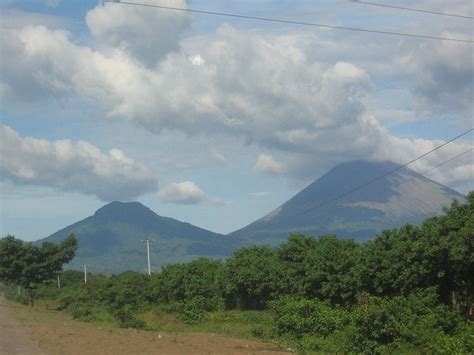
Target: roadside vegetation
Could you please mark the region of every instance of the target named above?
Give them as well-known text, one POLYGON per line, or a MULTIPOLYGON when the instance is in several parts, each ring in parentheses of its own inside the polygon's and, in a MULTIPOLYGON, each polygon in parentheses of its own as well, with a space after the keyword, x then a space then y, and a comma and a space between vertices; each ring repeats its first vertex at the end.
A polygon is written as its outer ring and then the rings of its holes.
MULTIPOLYGON (((85 285, 81 271, 63 271, 60 276, 62 286, 59 290, 54 279, 35 289, 35 295, 50 306, 67 312, 78 319, 121 327, 167 331, 208 332, 270 340, 296 348, 303 352, 328 353, 472 353, 474 349, 474 204, 474 193, 470 192, 466 204, 454 202, 444 215, 426 220, 420 227, 410 225, 385 231, 369 242, 360 244, 331 235, 314 238, 302 235, 293 235, 280 247, 253 246, 237 250, 231 258, 221 261, 201 258, 188 263, 168 265, 152 276, 129 271, 115 276, 89 275, 85 285)), ((8 297, 22 301, 22 296, 18 296, 16 286, 2 288, 8 297)))
POLYGON ((0 239, 0 281, 9 284, 15 284, 25 289, 29 305, 33 306, 35 296, 37 288, 53 278, 63 269, 63 265, 71 260, 74 256, 78 246, 78 241, 72 233, 58 245, 48 242, 44 242, 40 247, 20 240, 10 235, 0 239))

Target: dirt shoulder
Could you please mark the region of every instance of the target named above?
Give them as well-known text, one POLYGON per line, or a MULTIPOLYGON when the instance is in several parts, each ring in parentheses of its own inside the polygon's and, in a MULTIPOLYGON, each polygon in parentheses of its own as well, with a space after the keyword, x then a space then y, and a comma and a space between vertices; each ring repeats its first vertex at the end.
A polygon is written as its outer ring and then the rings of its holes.
POLYGON ((16 308, 19 307, 7 303, 4 299, 0 297, 0 354, 45 354, 44 350, 41 349, 37 343, 33 341, 24 328, 16 318, 16 315, 21 308, 16 308))
POLYGON ((0 354, 6 353, 19 354, 143 354, 288 354, 288 352, 277 348, 275 345, 256 341, 231 338, 217 335, 196 333, 169 333, 141 331, 126 329, 106 329, 87 323, 74 320, 65 314, 36 308, 32 310, 25 307, 6 307, 3 300, 0 307, 9 311, 0 313, 0 338, 3 343, 5 337, 6 351, 0 348, 0 354), (9 351, 16 343, 28 346, 19 352, 9 351), (6 334, 4 330, 11 327, 13 330, 6 334))

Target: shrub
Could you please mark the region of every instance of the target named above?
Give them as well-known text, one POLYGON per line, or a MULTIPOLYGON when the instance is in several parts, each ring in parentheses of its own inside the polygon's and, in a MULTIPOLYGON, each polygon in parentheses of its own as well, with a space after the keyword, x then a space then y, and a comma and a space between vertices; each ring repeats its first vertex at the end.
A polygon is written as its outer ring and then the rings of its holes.
POLYGON ((434 289, 428 289, 406 296, 399 296, 387 298, 370 297, 368 305, 358 307, 351 312, 351 325, 345 331, 345 336, 349 339, 348 343, 352 345, 350 351, 367 351, 377 353, 387 351, 404 351, 409 348, 418 349, 424 349, 429 352, 435 350, 432 344, 437 344, 435 348, 442 347, 449 349, 452 345, 451 336, 458 333, 463 323, 462 318, 447 306, 437 303, 437 296, 434 289))
POLYGON ((186 324, 197 324, 204 320, 207 314, 207 312, 193 303, 187 303, 183 304, 181 309, 178 311, 177 318, 181 321, 186 324))
POLYGON ((113 309, 111 313, 118 322, 119 327, 124 328, 132 328, 136 329, 149 330, 148 325, 143 321, 137 318, 134 310, 129 306, 125 306, 113 309))
POLYGON ((347 322, 347 316, 346 311, 341 308, 333 308, 326 303, 316 300, 311 300, 288 297, 284 297, 276 301, 271 302, 270 306, 274 316, 277 330, 280 335, 284 334, 299 338, 309 334, 316 336, 326 336, 338 329, 341 329, 347 322))

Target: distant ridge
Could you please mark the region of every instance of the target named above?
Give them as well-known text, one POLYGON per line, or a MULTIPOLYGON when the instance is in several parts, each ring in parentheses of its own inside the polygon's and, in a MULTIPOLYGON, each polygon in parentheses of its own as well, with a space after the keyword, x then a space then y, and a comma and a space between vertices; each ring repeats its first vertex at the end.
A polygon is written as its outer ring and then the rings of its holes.
POLYGON ((419 224, 426 218, 441 214, 442 208, 448 206, 453 199, 464 200, 464 196, 407 168, 402 169, 382 179, 339 200, 320 206, 341 194, 365 183, 398 167, 396 163, 386 162, 353 161, 336 166, 279 207, 251 224, 226 236, 171 218, 160 216, 139 202, 112 202, 100 208, 92 215, 36 242, 48 241, 57 243, 71 233, 75 233, 80 242, 78 252, 68 268, 80 269, 86 263, 90 272, 116 273, 128 270, 146 271, 146 249, 142 239, 154 239, 152 246, 152 263, 154 270, 169 263, 186 262, 199 257, 222 258, 230 256, 236 248, 256 244, 280 245, 292 233, 302 233, 315 236, 333 234, 362 241, 373 238, 379 231, 409 223, 419 224))
POLYGON ((408 223, 418 224, 428 217, 440 214, 443 208, 449 205, 453 199, 464 200, 464 196, 454 190, 435 182, 408 168, 404 168, 339 200, 328 203, 338 196, 400 166, 392 162, 372 162, 359 160, 338 165, 282 205, 263 217, 241 229, 228 235, 235 241, 244 244, 254 243, 261 244, 266 243, 274 245, 284 241, 290 233, 304 233, 316 236, 331 233, 360 240, 370 239, 383 229, 396 227, 408 223))
POLYGON ((86 263, 91 272, 115 273, 128 270, 146 271, 146 250, 142 240, 147 238, 156 240, 152 245, 152 261, 155 269, 168 263, 185 262, 201 256, 216 258, 226 257, 232 253, 233 249, 231 245, 225 242, 225 236, 170 218, 160 216, 139 202, 115 202, 107 204, 99 209, 91 216, 69 226, 37 242, 47 241, 57 243, 71 233, 75 233, 79 241, 79 248, 75 258, 67 267, 79 269, 86 263))

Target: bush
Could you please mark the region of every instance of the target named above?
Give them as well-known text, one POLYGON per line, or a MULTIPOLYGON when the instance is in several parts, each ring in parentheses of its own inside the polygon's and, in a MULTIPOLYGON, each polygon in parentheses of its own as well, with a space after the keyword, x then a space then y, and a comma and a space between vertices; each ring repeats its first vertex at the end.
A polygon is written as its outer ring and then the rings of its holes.
POLYGON ((73 316, 73 318, 85 321, 94 321, 99 319, 104 310, 104 306, 93 299, 86 288, 82 286, 77 286, 75 287, 62 289, 57 298, 57 309, 66 311, 73 316))
POLYGON ((278 289, 281 276, 276 250, 268 246, 253 246, 240 249, 235 252, 233 257, 227 260, 225 268, 225 283, 226 302, 228 308, 238 308, 245 310, 265 309, 269 301, 273 299, 278 289))
POLYGON ((123 308, 127 308, 128 312, 135 313, 150 309, 149 294, 151 293, 150 280, 148 275, 146 275, 134 272, 126 272, 119 275, 113 276, 90 288, 90 292, 95 294, 98 300, 108 307, 111 313, 114 314, 123 308))
POLYGON ((271 303, 278 335, 297 340, 300 349, 328 353, 406 353, 423 351, 427 353, 460 353, 472 351, 474 339, 472 333, 473 327, 471 323, 465 321, 449 307, 438 303, 436 291, 432 289, 418 291, 410 296, 382 297, 367 297, 364 303, 349 310, 335 307, 320 301, 285 297, 271 303))
POLYGON ((347 312, 341 308, 332 308, 329 304, 316 300, 311 300, 288 297, 284 297, 276 301, 271 302, 270 306, 274 316, 277 330, 280 335, 289 335, 293 337, 300 338, 308 334, 319 337, 328 335, 339 329, 343 328, 347 321, 347 312))
POLYGON ((111 313, 118 322, 119 327, 124 328, 132 328, 136 329, 149 330, 148 325, 143 321, 137 318, 135 313, 133 309, 129 306, 124 306, 124 307, 113 309, 111 313))
POLYGON ((176 302, 182 303, 189 302, 200 303, 199 307, 206 310, 219 310, 223 308, 222 292, 223 267, 222 262, 204 258, 200 258, 186 264, 175 264, 164 267, 161 273, 152 279, 156 300, 169 304, 176 302))
POLYGON ((186 324, 197 324, 206 318, 207 312, 195 304, 193 303, 184 303, 177 314, 177 318, 181 321, 186 324))
POLYGON ((60 294, 57 300, 57 309, 60 310, 66 310, 66 311, 76 304, 84 304, 90 302, 90 298, 85 288, 81 287, 76 287, 72 288, 64 289, 60 294))
POLYGON ((446 305, 437 304, 437 296, 434 289, 429 289, 416 292, 408 296, 399 296, 388 298, 370 297, 368 304, 358 307, 351 312, 351 324, 345 331, 344 336, 348 339, 347 343, 352 345, 346 351, 367 351, 377 353, 388 351, 404 351, 410 348, 431 352, 443 347, 449 349, 452 345, 451 337, 459 332, 463 324, 462 318, 446 305))

